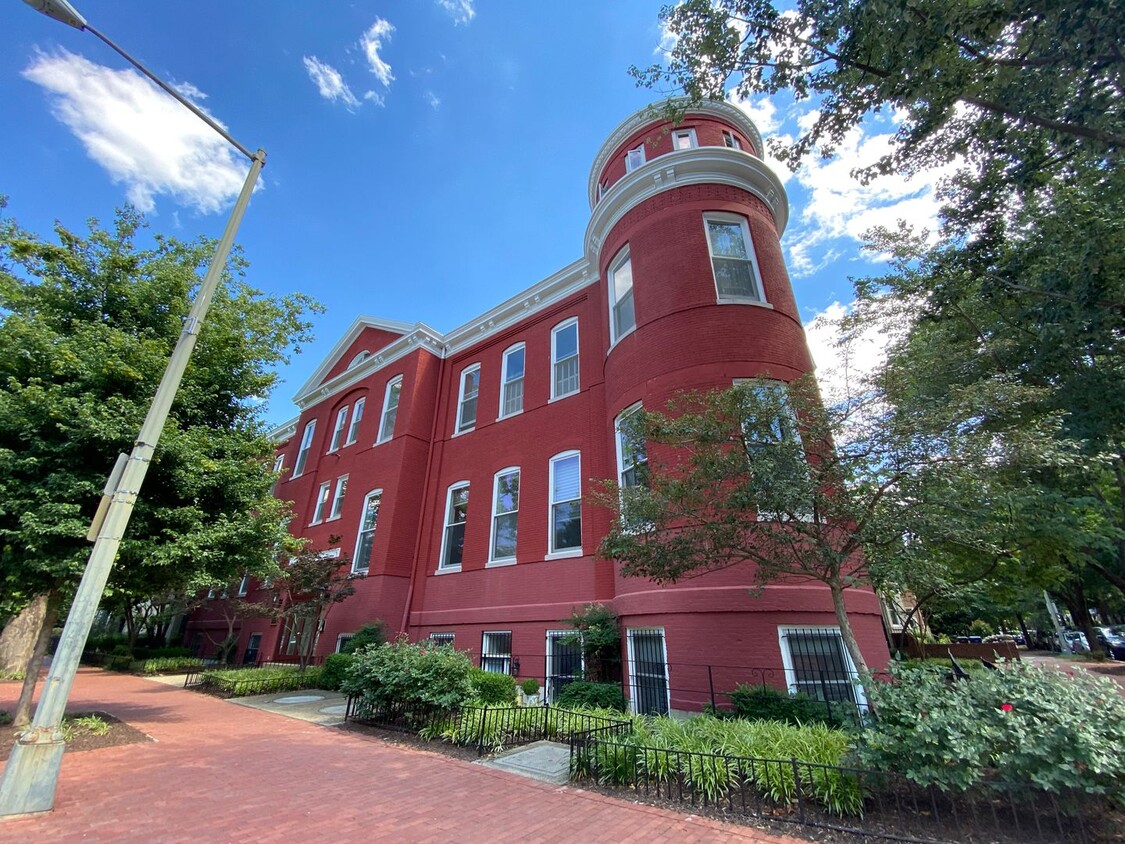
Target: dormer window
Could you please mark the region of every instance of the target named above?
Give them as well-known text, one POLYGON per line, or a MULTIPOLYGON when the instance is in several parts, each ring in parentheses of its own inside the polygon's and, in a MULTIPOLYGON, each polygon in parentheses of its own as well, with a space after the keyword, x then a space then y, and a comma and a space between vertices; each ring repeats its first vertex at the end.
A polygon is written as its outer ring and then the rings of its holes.
POLYGON ((346 369, 349 370, 357 366, 368 358, 371 354, 367 351, 361 351, 350 361, 346 369))
POLYGON ((626 172, 630 172, 642 166, 646 160, 645 149, 643 144, 628 151, 625 158, 626 172))

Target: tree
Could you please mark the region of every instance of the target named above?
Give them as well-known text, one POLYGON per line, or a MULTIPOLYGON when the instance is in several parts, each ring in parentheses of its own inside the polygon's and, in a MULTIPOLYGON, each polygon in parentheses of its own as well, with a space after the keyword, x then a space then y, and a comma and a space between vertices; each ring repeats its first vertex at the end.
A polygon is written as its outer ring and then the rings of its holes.
MULTIPOLYGON (((301 671, 306 668, 314 655, 319 635, 332 608, 355 593, 354 581, 366 577, 364 573, 353 573, 348 557, 328 551, 301 548, 280 565, 278 574, 273 577, 270 587, 271 601, 264 604, 248 604, 244 611, 248 614, 263 615, 284 624, 283 633, 296 647, 301 671)), ((337 545, 340 537, 330 537, 331 544, 337 545)))
POLYGON ((620 629, 617 616, 606 606, 596 603, 589 603, 573 610, 570 617, 561 623, 567 624, 574 632, 560 637, 563 643, 581 649, 587 679, 596 682, 606 682, 614 680, 612 667, 620 662, 620 629))
MULTIPOLYGON (((203 237, 188 243, 157 234, 142 246, 143 217, 124 208, 107 229, 92 220, 86 237, 56 225, 56 243, 22 230, 10 217, 0 221, 0 612, 17 614, 42 594, 57 602, 66 601, 90 552, 85 536, 116 454, 129 451, 186 317, 198 270, 208 262, 213 244, 203 237)), ((246 264, 236 256, 231 260, 170 415, 107 590, 119 607, 234 576, 235 572, 268 570, 281 529, 283 509, 270 495, 272 450, 261 420, 262 401, 276 380, 275 367, 310 333, 305 313, 315 305, 303 295, 266 297, 241 280, 246 264)), ((27 671, 33 684, 38 670, 27 671)))
POLYGON ((993 207, 1001 206, 1013 186, 1035 186, 1067 171, 1077 157, 1092 155, 1103 164, 1117 158, 1125 141, 1125 57, 1119 47, 1125 38, 1125 22, 1114 2, 1074 0, 1051 4, 1010 1, 968 4, 947 0, 861 0, 854 2, 799 0, 790 8, 768 0, 689 0, 663 9, 660 16, 675 41, 666 64, 632 71, 644 85, 669 84, 694 99, 724 99, 729 85, 741 96, 789 91, 796 99, 816 98, 816 117, 791 146, 779 146, 776 153, 794 166, 814 149, 829 155, 850 131, 878 111, 894 112, 900 123, 894 148, 865 174, 913 171, 961 157, 978 170, 977 195, 993 207))

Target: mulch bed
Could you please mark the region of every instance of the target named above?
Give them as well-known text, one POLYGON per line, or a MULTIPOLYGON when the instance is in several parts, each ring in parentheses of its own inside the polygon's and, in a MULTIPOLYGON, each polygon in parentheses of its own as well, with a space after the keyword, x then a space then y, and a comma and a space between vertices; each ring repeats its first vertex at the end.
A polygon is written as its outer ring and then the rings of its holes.
MULTIPOLYGON (((117 718, 104 712, 84 712, 68 714, 68 717, 79 717, 87 715, 96 715, 106 722, 110 724, 110 729, 102 735, 96 735, 77 729, 66 747, 66 752, 79 752, 150 741, 151 737, 117 718)), ((6 759, 17 739, 20 731, 14 729, 9 725, 0 728, 0 759, 6 759)))

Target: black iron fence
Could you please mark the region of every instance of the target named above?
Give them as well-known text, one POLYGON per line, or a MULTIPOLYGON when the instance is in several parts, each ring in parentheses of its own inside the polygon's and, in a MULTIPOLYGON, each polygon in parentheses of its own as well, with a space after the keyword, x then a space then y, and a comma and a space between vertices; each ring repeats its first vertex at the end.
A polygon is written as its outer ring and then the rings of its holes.
POLYGON ((596 730, 570 737, 572 779, 623 789, 639 797, 781 822, 832 829, 866 837, 930 844, 1089 842, 1102 839, 1091 835, 1088 817, 1102 808, 1083 795, 1056 795, 1024 784, 996 784, 971 792, 952 794, 920 786, 897 774, 784 760, 739 757, 639 746, 621 737, 596 730))

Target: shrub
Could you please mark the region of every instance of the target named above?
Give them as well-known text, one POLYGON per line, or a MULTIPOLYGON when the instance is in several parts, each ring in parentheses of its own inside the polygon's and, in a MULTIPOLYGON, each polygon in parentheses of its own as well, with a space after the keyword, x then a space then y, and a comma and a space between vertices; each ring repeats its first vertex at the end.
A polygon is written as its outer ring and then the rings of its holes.
POLYGON ((187 672, 202 667, 203 663, 201 659, 189 656, 171 656, 151 658, 144 661, 140 666, 140 671, 145 674, 168 673, 178 673, 187 672))
POLYGON ((1073 790, 1118 796, 1125 773, 1125 702, 1114 682, 1079 672, 1077 676, 1012 663, 999 670, 982 672, 967 680, 949 683, 943 670, 892 666, 892 683, 868 683, 868 694, 879 720, 863 731, 856 753, 860 764, 882 770, 894 770, 923 785, 933 784, 946 791, 960 791, 981 783, 1003 781, 1028 783, 1053 793, 1073 790))
POLYGON ((217 669, 205 672, 202 678, 203 689, 211 689, 232 697, 316 688, 320 688, 322 681, 322 669, 318 667, 300 671, 295 667, 281 667, 257 669, 217 669))
POLYGON ((620 712, 625 711, 625 700, 620 686, 616 684, 581 681, 572 681, 565 686, 556 698, 555 705, 562 708, 575 709, 608 709, 620 712))
POLYGON ((520 688, 523 693, 528 696, 538 695, 540 688, 540 684, 537 678, 527 678, 520 684, 520 688))
POLYGON ((342 648, 342 653, 351 654, 370 646, 379 646, 386 642, 386 630, 384 622, 380 620, 376 620, 361 627, 342 648))
POLYGON ((449 709, 455 708, 473 696, 471 677, 474 666, 466 654, 455 650, 451 645, 436 645, 430 641, 412 644, 401 636, 396 642, 368 648, 355 654, 340 690, 347 694, 361 696, 373 709, 385 709, 395 706, 424 704, 449 709))
POLYGON ((728 694, 737 717, 748 720, 765 720, 797 725, 818 723, 830 726, 839 726, 847 722, 854 711, 854 705, 844 702, 830 704, 801 694, 793 695, 786 691, 767 686, 750 686, 743 684, 728 694))
POLYGON ((327 656, 322 669, 322 681, 324 689, 333 691, 339 690, 348 670, 354 659, 352 653, 334 653, 327 656))
POLYGON ((190 649, 182 646, 161 646, 159 647, 139 647, 134 649, 134 655, 139 659, 187 658, 192 656, 190 649))
POLYGON ((475 698, 481 703, 487 705, 513 705, 516 697, 516 682, 510 675, 490 672, 478 668, 473 670, 471 678, 475 698))

